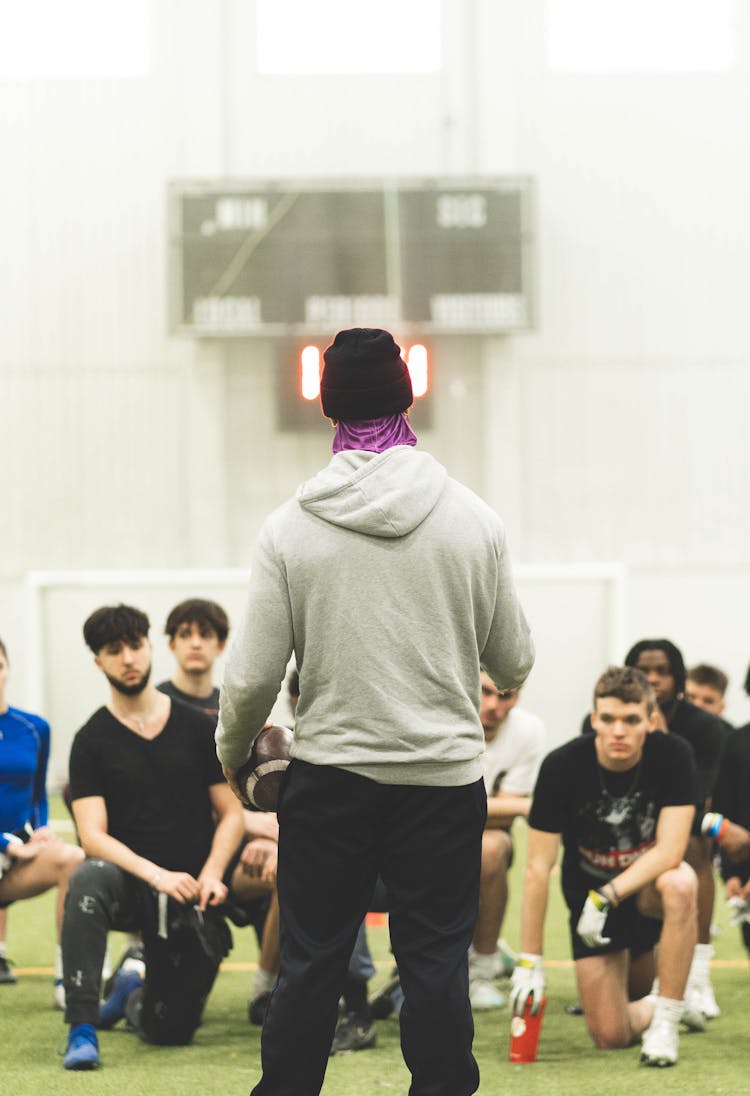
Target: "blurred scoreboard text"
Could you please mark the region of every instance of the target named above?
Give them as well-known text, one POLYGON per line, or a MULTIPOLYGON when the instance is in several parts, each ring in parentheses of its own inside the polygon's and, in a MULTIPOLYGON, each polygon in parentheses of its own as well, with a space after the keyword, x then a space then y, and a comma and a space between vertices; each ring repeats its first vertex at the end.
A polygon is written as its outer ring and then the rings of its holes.
POLYGON ((278 185, 235 182, 230 184, 174 182, 170 187, 170 330, 202 337, 326 333, 348 326, 397 326, 399 330, 432 333, 486 333, 516 331, 532 326, 531 288, 532 276, 531 182, 527 178, 448 179, 389 183, 311 182, 278 185))

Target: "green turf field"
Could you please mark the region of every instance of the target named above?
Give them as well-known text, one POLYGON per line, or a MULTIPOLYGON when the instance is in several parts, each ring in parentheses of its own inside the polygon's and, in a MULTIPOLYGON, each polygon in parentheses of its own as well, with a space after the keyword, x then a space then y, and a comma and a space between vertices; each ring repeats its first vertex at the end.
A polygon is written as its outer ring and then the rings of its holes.
MULTIPOLYGON (((65 1092, 115 1094, 119 1096, 197 1096, 208 1092, 229 1096, 247 1094, 259 1076, 260 1029, 249 1026, 246 1016, 250 966, 257 956, 252 929, 234 930, 235 948, 219 978, 193 1045, 187 1048, 152 1048, 120 1029, 101 1034, 102 1068, 93 1073, 66 1073, 56 1052, 63 1045, 66 1030, 60 1013, 52 1010, 52 899, 46 895, 11 909, 8 950, 18 969, 19 981, 15 986, 0 986, 0 1095, 5 1096, 43 1096, 65 1092)), ((677 1068, 655 1071, 638 1065, 638 1049, 598 1053, 590 1044, 581 1019, 564 1014, 564 1005, 576 999, 562 901, 554 886, 545 949, 548 960, 548 1001, 537 1064, 512 1067, 507 1061, 509 1020, 507 1009, 477 1015, 475 1050, 482 1076, 480 1092, 486 1096, 541 1094, 548 1096, 586 1096, 615 1090, 618 1096, 647 1092, 739 1096, 750 1093, 750 1022, 750 974, 736 929, 729 928, 722 901, 717 902, 716 919, 722 930, 717 940, 713 979, 722 1014, 704 1034, 684 1035, 677 1068)), ((401 1059, 397 1021, 390 1019, 378 1024, 378 1048, 332 1059, 323 1091, 326 1096, 357 1096, 361 1093, 407 1093, 409 1078, 401 1059)), ((503 933, 511 945, 517 946, 523 831, 517 825, 517 856, 513 871, 511 904, 503 933)), ((376 982, 385 981, 389 967, 387 930, 374 928, 369 935, 379 969, 376 982)), ((117 958, 119 939, 113 937, 113 959, 117 958)), ((63 818, 58 804, 52 813, 63 818)))

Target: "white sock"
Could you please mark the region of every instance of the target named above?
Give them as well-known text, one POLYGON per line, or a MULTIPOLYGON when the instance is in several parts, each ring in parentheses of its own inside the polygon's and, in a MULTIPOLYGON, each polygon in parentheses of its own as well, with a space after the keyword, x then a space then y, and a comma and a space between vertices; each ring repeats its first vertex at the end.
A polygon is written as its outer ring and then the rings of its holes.
POLYGON ((62 979, 63 975, 62 954, 61 947, 59 944, 56 949, 54 966, 55 974, 55 979, 62 979))
POLYGON ((709 980, 710 972, 710 964, 714 954, 714 949, 711 944, 698 944, 695 946, 694 953, 689 974, 688 982, 694 984, 703 984, 709 980))
POLYGON ((254 972, 251 983, 251 999, 254 1000, 261 995, 272 991, 276 983, 278 977, 277 972, 269 972, 258 966, 254 972))
POLYGON ((479 953, 474 949, 472 953, 470 961, 472 974, 482 979, 492 979, 494 975, 496 964, 494 952, 489 954, 479 953))
POLYGON ((138 973, 142 979, 145 977, 145 963, 143 960, 132 957, 128 957, 122 964, 122 970, 127 971, 134 971, 138 973))
POLYGON ((657 1017, 665 1019, 677 1026, 681 1019, 684 1009, 684 1001, 660 996, 656 998, 652 1023, 657 1017))
POLYGON ((0 957, 5 958, 7 954, 6 951, 6 941, 2 940, 0 943, 0 957))

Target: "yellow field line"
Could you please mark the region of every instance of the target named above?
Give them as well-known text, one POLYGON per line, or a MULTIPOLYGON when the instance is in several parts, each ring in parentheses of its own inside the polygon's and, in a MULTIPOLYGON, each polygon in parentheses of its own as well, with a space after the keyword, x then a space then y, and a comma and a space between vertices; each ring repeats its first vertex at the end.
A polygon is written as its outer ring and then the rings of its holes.
MULTIPOLYGON (((710 963, 713 969, 729 970, 748 969, 750 965, 750 960, 714 960, 710 963)), ((35 976, 51 977, 55 974, 52 967, 13 967, 15 973, 20 976, 35 976)), ((221 964, 221 970, 232 972, 253 972, 256 968, 258 963, 243 961, 229 961, 221 964)), ((573 960, 561 960, 547 959, 543 962, 548 969, 573 969, 573 960)), ((392 959, 375 961, 376 968, 390 968, 392 964, 392 959)))

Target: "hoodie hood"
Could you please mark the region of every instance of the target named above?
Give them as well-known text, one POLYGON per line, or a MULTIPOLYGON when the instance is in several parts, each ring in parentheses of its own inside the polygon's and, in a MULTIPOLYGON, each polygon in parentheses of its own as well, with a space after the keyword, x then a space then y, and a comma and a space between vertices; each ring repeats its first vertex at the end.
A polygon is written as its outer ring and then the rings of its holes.
POLYGON ((333 524, 362 534, 386 538, 397 538, 407 535, 420 525, 436 505, 445 488, 448 473, 430 454, 405 446, 395 446, 382 453, 354 450, 339 452, 315 477, 299 486, 296 497, 298 502, 307 511, 333 524))

